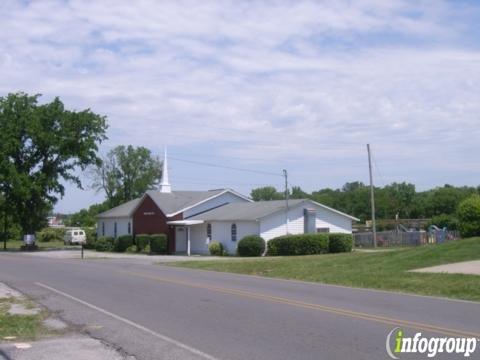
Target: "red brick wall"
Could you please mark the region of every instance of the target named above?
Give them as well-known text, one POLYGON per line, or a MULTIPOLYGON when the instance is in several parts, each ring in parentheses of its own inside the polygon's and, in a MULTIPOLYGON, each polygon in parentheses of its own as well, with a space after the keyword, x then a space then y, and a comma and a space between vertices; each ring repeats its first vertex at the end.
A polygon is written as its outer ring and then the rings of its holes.
POLYGON ((152 199, 147 194, 133 215, 133 235, 142 234, 153 234, 160 233, 167 234, 168 238, 168 253, 175 253, 175 234, 174 227, 167 225, 167 221, 176 220, 182 220, 183 216, 180 214, 171 218, 167 218, 163 212, 158 207, 152 199))

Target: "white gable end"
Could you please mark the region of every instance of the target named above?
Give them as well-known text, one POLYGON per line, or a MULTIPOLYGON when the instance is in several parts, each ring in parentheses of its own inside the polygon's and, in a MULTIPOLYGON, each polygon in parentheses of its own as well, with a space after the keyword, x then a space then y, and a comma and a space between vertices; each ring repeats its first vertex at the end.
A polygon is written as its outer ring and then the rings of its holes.
POLYGON ((227 191, 213 198, 199 204, 184 211, 183 214, 184 219, 218 207, 229 203, 238 202, 249 202, 246 198, 235 194, 229 191, 227 191))
MULTIPOLYGON (((288 218, 288 233, 293 234, 304 234, 304 209, 315 209, 315 225, 316 229, 322 228, 327 229, 331 233, 352 233, 352 219, 341 214, 319 206, 312 202, 306 202, 301 205, 289 209, 288 218)), ((260 235, 267 241, 278 236, 286 235, 287 231, 285 212, 280 211, 260 219, 260 235)))

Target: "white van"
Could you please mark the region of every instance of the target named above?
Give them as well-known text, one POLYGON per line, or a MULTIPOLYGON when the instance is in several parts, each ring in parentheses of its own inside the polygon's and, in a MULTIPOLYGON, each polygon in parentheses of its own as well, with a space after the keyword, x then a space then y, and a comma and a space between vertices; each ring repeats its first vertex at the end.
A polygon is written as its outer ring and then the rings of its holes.
POLYGON ((86 235, 84 231, 85 230, 78 229, 75 229, 71 230, 67 230, 64 237, 64 243, 65 245, 72 244, 79 244, 86 243, 86 235))

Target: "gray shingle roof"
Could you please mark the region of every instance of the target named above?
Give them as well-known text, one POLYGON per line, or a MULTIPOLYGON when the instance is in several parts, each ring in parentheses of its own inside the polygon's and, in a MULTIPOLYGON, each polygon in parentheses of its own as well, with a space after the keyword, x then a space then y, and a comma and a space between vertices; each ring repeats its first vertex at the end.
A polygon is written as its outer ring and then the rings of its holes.
MULTIPOLYGON (((244 202, 230 203, 220 207, 211 210, 188 218, 190 220, 219 221, 250 221, 257 220, 269 215, 285 209, 286 205, 284 200, 271 200, 273 201, 244 202)), ((327 210, 349 218, 356 221, 359 221, 359 219, 324 205, 308 199, 291 199, 289 202, 289 209, 300 205, 306 203, 320 207, 327 210)))
POLYGON ((138 198, 133 200, 129 201, 111 209, 97 215, 97 218, 108 218, 125 217, 129 217, 132 211, 136 208, 139 203, 141 199, 142 198, 138 198))
MULTIPOLYGON (((241 221, 256 220, 281 210, 285 209, 285 200, 273 200, 271 201, 245 202, 231 203, 189 218, 188 219, 196 220, 215 221, 241 221)), ((293 207, 307 200, 301 199, 293 199, 289 201, 289 207, 293 207)))
MULTIPOLYGON (((161 193, 155 190, 148 191, 147 193, 161 210, 165 214, 172 214, 184 209, 195 205, 200 202, 219 194, 225 191, 227 189, 217 189, 219 190, 201 191, 173 191, 170 193, 161 193)), ((97 215, 98 218, 130 217, 142 199, 142 197, 130 201, 97 215)))
POLYGON ((154 201, 164 214, 170 214, 175 213, 181 210, 192 206, 196 204, 209 198, 219 194, 225 191, 225 189, 217 189, 219 190, 201 191, 173 191, 170 193, 161 193, 158 191, 148 191, 147 193, 154 201))

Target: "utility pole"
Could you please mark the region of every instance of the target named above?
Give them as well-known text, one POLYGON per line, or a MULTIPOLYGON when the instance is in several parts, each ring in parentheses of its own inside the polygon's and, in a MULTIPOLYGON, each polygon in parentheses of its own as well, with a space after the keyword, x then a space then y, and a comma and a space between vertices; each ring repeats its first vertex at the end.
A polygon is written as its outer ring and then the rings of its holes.
POLYGON ((289 234, 289 226, 288 228, 289 222, 288 212, 289 210, 289 202, 288 181, 288 177, 287 170, 285 169, 283 169, 283 175, 285 179, 285 199, 286 207, 285 214, 286 234, 289 234))
POLYGON ((374 189, 372 173, 371 158, 370 144, 367 144, 367 148, 369 165, 370 188, 371 196, 371 205, 373 237, 373 247, 377 247, 376 225, 375 214, 374 190, 374 189))
POLYGON ((3 239, 3 248, 6 252, 7 246, 6 247, 7 240, 7 215, 6 202, 4 202, 3 217, 4 222, 3 227, 3 235, 2 233, 3 239))

